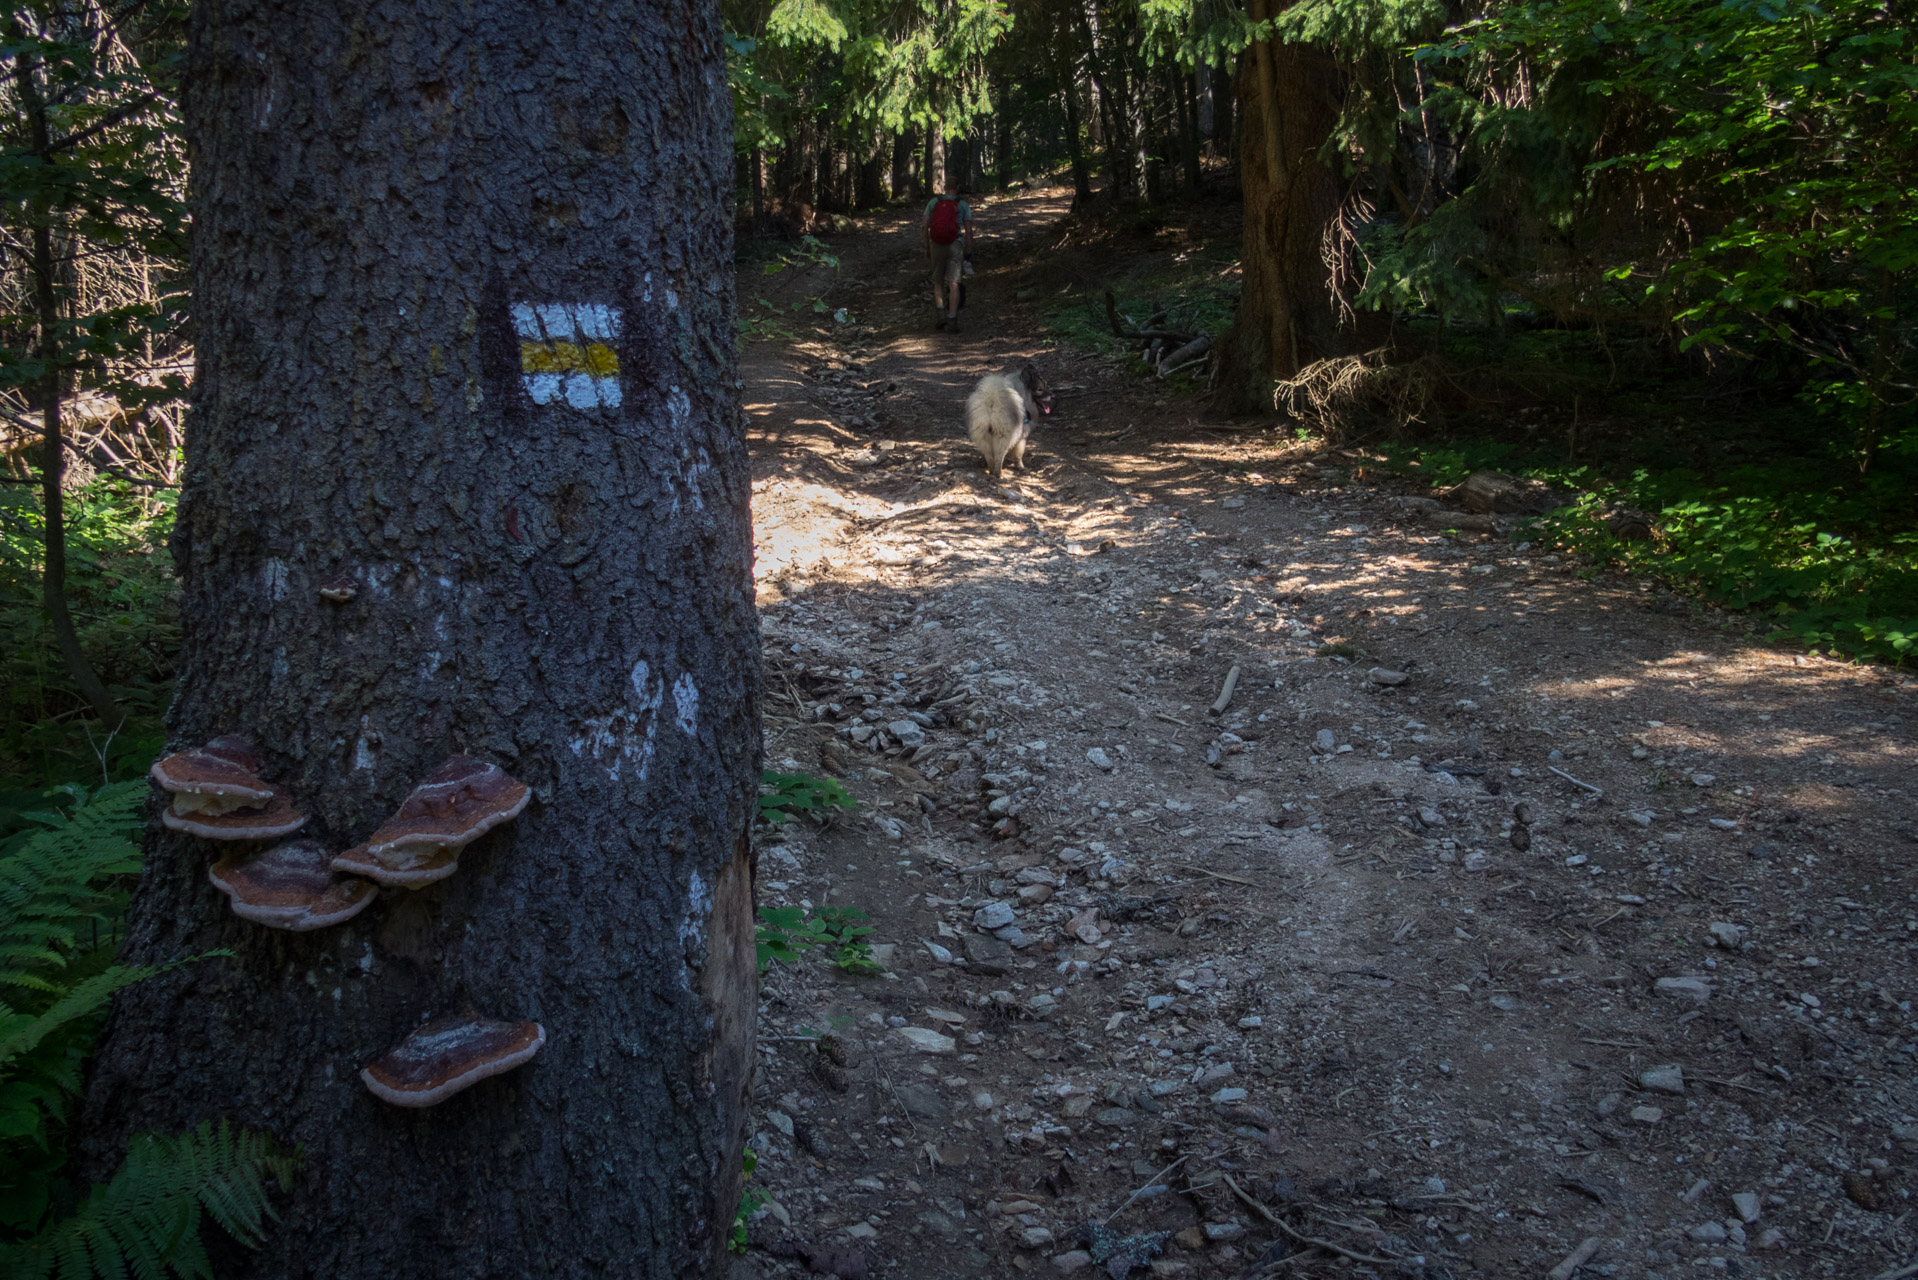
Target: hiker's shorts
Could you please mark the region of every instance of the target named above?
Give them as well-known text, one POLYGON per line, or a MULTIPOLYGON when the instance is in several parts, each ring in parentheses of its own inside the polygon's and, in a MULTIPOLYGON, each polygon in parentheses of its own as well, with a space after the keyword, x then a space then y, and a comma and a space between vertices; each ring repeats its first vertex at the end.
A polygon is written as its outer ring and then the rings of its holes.
POLYGON ((931 275, 935 305, 945 307, 951 290, 959 284, 963 267, 963 238, 947 245, 932 243, 931 248, 931 275))

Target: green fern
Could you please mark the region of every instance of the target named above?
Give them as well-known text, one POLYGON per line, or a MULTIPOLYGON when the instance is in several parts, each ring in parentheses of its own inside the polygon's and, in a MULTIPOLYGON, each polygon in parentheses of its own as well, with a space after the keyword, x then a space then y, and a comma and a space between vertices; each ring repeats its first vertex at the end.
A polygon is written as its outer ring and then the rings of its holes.
POLYGON ((267 1137, 222 1125, 175 1137, 135 1137, 124 1162, 109 1183, 88 1189, 68 1177, 65 1143, 69 1116, 82 1087, 84 1063, 113 994, 167 968, 114 964, 118 921, 126 906, 125 879, 139 870, 139 850, 132 840, 149 787, 143 781, 106 786, 91 794, 68 787, 76 806, 70 816, 51 808, 25 815, 40 827, 0 840, 0 1275, 75 1280, 212 1276, 199 1231, 205 1215, 242 1244, 255 1244, 271 1208, 266 1198, 269 1175, 286 1185, 294 1162, 267 1137))
POLYGON ((211 1280, 213 1272, 199 1235, 203 1216, 208 1216, 239 1243, 251 1247, 259 1242, 265 1220, 276 1216, 266 1195, 269 1176, 287 1189, 295 1163, 268 1136, 234 1130, 223 1120, 217 1130, 204 1123, 193 1133, 174 1138, 144 1135, 133 1140, 125 1161, 109 1183, 94 1188, 76 1210, 22 1245, 0 1246, 0 1271, 17 1280, 114 1280, 127 1275, 160 1280, 171 1274, 187 1280, 211 1280))

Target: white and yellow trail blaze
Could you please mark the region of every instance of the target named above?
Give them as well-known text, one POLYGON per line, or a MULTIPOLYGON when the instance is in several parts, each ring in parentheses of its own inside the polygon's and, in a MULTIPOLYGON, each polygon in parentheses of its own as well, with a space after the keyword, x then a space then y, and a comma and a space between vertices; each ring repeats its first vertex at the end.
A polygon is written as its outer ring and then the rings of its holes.
POLYGON ((621 404, 617 342, 620 335, 622 310, 600 304, 519 304, 512 308, 513 321, 520 340, 523 383, 536 405, 546 405, 561 399, 575 409, 616 408, 621 404))

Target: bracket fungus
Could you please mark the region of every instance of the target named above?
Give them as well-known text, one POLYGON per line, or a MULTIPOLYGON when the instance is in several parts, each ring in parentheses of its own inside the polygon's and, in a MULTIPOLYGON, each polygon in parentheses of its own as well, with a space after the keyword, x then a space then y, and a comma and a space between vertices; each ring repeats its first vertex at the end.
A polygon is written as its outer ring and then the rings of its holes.
POLYGON ((378 894, 377 886, 366 880, 335 877, 330 867, 331 856, 316 840, 292 840, 247 858, 225 857, 208 870, 211 883, 229 896, 234 914, 258 924, 294 931, 309 931, 344 922, 360 913, 378 894))
POLYGON ((543 1027, 535 1021, 510 1022, 466 1015, 435 1019, 413 1030, 388 1054, 365 1067, 360 1074, 363 1083, 376 1096, 396 1106, 419 1108, 432 1106, 486 1078, 508 1071, 530 1060, 546 1042, 543 1027))
POLYGON ((530 799, 530 789, 494 765, 466 757, 453 757, 417 785, 396 813, 376 830, 366 844, 370 855, 389 865, 400 851, 442 850, 455 853, 486 832, 518 816, 530 799))
POLYGON ((387 886, 414 889, 450 877, 458 870, 459 851, 432 847, 404 848, 379 858, 371 854, 368 845, 362 844, 332 858, 330 865, 333 870, 364 878, 387 886))
POLYGON ((257 775, 266 765, 246 738, 231 735, 217 738, 206 745, 175 753, 156 762, 149 771, 153 781, 173 796, 161 818, 167 828, 218 840, 258 840, 290 835, 307 820, 293 808, 292 803, 257 775))

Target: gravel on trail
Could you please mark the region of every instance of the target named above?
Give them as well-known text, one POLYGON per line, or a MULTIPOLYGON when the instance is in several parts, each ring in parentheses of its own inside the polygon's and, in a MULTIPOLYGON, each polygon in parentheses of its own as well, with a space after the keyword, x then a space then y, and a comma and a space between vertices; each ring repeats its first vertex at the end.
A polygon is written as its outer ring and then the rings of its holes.
POLYGON ((1062 247, 1060 192, 982 201, 966 332, 935 333, 919 285, 909 217, 887 214, 836 243, 842 274, 790 277, 856 317, 792 344, 750 343, 744 359, 767 678, 766 767, 842 778, 860 807, 824 827, 800 821, 761 833, 760 903, 868 910, 885 975, 850 977, 818 957, 770 969, 763 984, 753 1126, 760 1206, 734 1275, 1612 1276, 1864 1277, 1899 1272, 1918 1255, 1910 1172, 1918 1153, 1913 943, 1918 938, 1912 677, 1765 647, 1740 622, 1629 579, 1600 575, 1383 481, 1362 456, 1198 420, 1195 405, 1113 362, 1046 347, 1025 301, 1142 265, 1175 246, 1062 247), (1030 356, 1061 393, 1025 472, 992 484, 959 421, 971 381, 1030 356))

